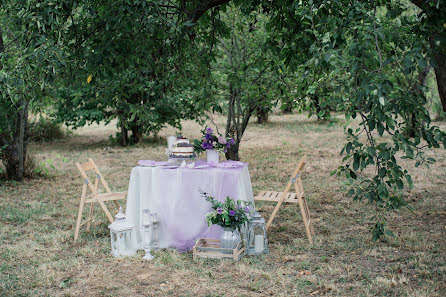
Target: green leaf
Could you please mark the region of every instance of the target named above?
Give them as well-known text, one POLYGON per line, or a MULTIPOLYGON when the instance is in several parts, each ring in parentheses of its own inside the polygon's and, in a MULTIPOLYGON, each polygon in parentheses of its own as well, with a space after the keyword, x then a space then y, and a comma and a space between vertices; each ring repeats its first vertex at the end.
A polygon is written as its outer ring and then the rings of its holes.
POLYGON ((385 104, 385 98, 382 96, 380 96, 379 98, 379 102, 383 107, 385 104))
POLYGON ((401 179, 398 179, 396 182, 397 187, 401 190, 404 188, 404 184, 401 179))
POLYGON ((189 20, 183 23, 183 25, 187 27, 191 27, 195 25, 195 23, 189 20))
POLYGON ((357 175, 354 171, 350 170, 349 174, 350 172, 350 177, 354 179, 357 179, 357 175))
POLYGON ((378 174, 379 172, 379 177, 384 178, 386 176, 387 170, 385 167, 382 167, 380 168, 378 174))
POLYGON ((346 146, 346 153, 349 154, 352 149, 352 143, 350 142, 348 142, 346 146))
POLYGON ((359 168, 360 162, 360 158, 359 154, 355 154, 354 157, 353 168, 356 172, 359 168))
POLYGON ((380 123, 377 124, 377 129, 380 136, 382 136, 384 132, 384 126, 380 123))
POLYGON ((368 124, 370 131, 373 131, 374 130, 376 125, 376 122, 373 118, 369 120, 368 123, 368 124))
POLYGON ((405 175, 405 177, 407 181, 410 188, 413 188, 413 183, 412 179, 410 175, 405 175))

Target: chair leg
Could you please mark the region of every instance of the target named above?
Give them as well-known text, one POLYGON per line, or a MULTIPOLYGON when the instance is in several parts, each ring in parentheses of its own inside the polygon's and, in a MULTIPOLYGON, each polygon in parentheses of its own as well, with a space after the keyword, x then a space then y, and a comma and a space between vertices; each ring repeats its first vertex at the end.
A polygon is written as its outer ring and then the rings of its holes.
POLYGON ((270 216, 268 221, 266 225, 266 230, 268 230, 280 207, 285 199, 285 198, 291 187, 291 182, 288 182, 287 186, 279 200, 276 205, 271 215, 270 216))
POLYGON ((85 199, 86 187, 84 187, 81 198, 81 200, 79 208, 78 215, 76 223, 74 239, 74 242, 76 242, 78 238, 79 234, 80 227, 82 215, 83 209, 85 203, 85 199))
MULTIPOLYGON (((301 213, 306 231, 309 242, 311 244, 313 243, 312 238, 311 232, 308 219, 309 219, 309 214, 306 212, 308 211, 305 207, 304 200, 302 200, 306 198, 300 197, 299 197, 298 201, 301 212, 301 213)), ((299 192, 297 184, 295 184, 295 189, 297 194, 299 192)))
POLYGON ((314 230, 313 225, 310 214, 307 202, 305 198, 306 197, 302 197, 303 201, 305 202, 305 206, 306 212, 308 216, 309 225, 310 229, 312 235, 314 235, 314 230))
POLYGON ((114 220, 112 216, 106 206, 102 200, 96 198, 96 199, 101 207, 105 213, 111 224, 112 222, 113 224, 114 220))
POLYGON ((88 220, 86 230, 89 231, 90 231, 91 224, 92 222, 92 218, 94 203, 91 203, 90 206, 88 220))
POLYGON ((117 208, 118 211, 120 208, 120 204, 116 201, 118 200, 113 200, 114 203, 117 208))
POLYGON ((308 239, 310 244, 312 244, 312 233, 310 228, 309 223, 307 219, 307 216, 303 206, 302 199, 301 197, 299 200, 299 204, 301 212, 301 213, 303 220, 307 235, 308 239))

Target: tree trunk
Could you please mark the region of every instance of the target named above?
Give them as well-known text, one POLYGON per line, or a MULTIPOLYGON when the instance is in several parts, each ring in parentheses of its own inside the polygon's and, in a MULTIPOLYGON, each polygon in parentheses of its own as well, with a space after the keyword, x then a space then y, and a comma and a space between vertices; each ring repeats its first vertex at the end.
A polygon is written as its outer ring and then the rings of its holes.
MULTIPOLYGON (((442 105, 443 111, 446 112, 446 56, 444 53, 444 41, 442 41, 437 47, 435 40, 436 34, 442 34, 444 39, 444 31, 439 31, 435 32, 435 30, 431 33, 428 39, 430 47, 432 51, 433 57, 437 65, 434 69, 436 77, 437 85, 440 98, 442 105)), ((428 24, 434 28, 438 28, 438 23, 441 22, 440 20, 444 19, 444 7, 436 7, 430 4, 431 1, 415 0, 411 0, 411 2, 420 8, 426 15, 428 24)))
MULTIPOLYGON (((416 113, 411 113, 409 117, 409 120, 410 124, 407 129, 407 131, 405 134, 409 137, 414 137, 416 136, 417 128, 417 122, 418 122, 417 118, 416 113)), ((420 72, 418 76, 418 83, 422 86, 426 86, 426 82, 427 76, 430 70, 430 67, 427 67, 424 71, 420 72)))
POLYGON ((124 147, 128 145, 128 131, 126 127, 125 127, 123 122, 121 120, 121 132, 119 144, 124 147))
POLYGON ((443 110, 445 113, 446 111, 446 56, 442 53, 440 48, 435 48, 435 43, 431 38, 430 43, 430 45, 433 51, 433 56, 437 65, 434 69, 436 77, 437 85, 440 99, 442 104, 443 110))
POLYGON ((230 85, 230 92, 228 108, 228 113, 226 129, 226 136, 233 138, 235 142, 228 150, 225 155, 228 160, 232 160, 239 161, 239 146, 243 135, 247 125, 249 121, 250 116, 255 109, 251 109, 248 107, 244 110, 241 109, 240 98, 240 90, 237 89, 230 85))
POLYGON ((15 180, 19 181, 23 180, 24 174, 24 167, 26 156, 27 137, 28 123, 28 108, 29 102, 23 99, 21 104, 20 109, 17 113, 17 119, 15 123, 15 130, 13 133, 11 141, 7 145, 3 152, 3 162, 6 168, 6 172, 8 180, 15 180))
POLYGON ((24 176, 24 167, 26 155, 27 134, 28 118, 28 107, 29 103, 27 100, 23 100, 21 106, 19 114, 20 114, 19 119, 20 119, 19 130, 18 154, 19 156, 19 173, 18 171, 19 180, 22 180, 24 176))
POLYGON ((284 104, 285 106, 284 110, 283 108, 283 113, 286 114, 291 114, 293 110, 293 106, 292 103, 286 103, 284 104))
POLYGON ((3 163, 6 168, 6 171, 7 179, 12 180, 21 180, 19 173, 19 166, 18 145, 19 147, 18 141, 18 137, 13 137, 13 141, 4 149, 3 156, 3 163))
POLYGON ((257 122, 259 124, 264 124, 268 122, 269 110, 270 109, 260 106, 256 108, 257 122))
POLYGON ((321 118, 319 114, 319 113, 321 110, 319 97, 316 95, 315 95, 311 97, 311 99, 313 103, 314 107, 315 105, 317 115, 317 119, 320 120, 321 118))
POLYGON ((133 144, 135 144, 139 142, 141 140, 142 136, 141 127, 136 125, 134 127, 133 125, 131 129, 132 131, 132 140, 133 144))
POLYGON ((239 143, 236 141, 234 145, 231 146, 228 150, 225 155, 228 160, 240 161, 239 154, 239 143))
POLYGON ((408 126, 405 134, 409 137, 414 137, 416 136, 416 132, 417 120, 416 115, 417 114, 413 113, 409 116, 409 124, 408 126))

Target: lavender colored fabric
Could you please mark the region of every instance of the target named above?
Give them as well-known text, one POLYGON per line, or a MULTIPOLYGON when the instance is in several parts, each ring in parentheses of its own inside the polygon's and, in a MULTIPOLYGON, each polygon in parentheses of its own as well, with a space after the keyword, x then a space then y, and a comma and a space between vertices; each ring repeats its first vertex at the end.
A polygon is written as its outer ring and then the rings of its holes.
POLYGON ((147 166, 163 166, 168 164, 169 163, 165 161, 161 161, 145 160, 139 160, 138 163, 138 165, 147 166))
POLYGON ((247 163, 242 162, 238 161, 228 160, 229 161, 220 162, 216 164, 212 164, 210 165, 214 167, 225 168, 237 168, 247 166, 247 163))
POLYGON ((205 214, 211 210, 210 205, 200 194, 200 189, 211 194, 222 202, 228 195, 232 198, 253 202, 253 197, 251 183, 247 164, 238 164, 234 166, 220 168, 212 166, 203 167, 205 162, 197 161, 194 168, 138 167, 133 167, 130 178, 126 211, 127 219, 135 225, 137 248, 142 248, 143 233, 141 211, 145 208, 149 208, 151 212, 158 212, 160 219, 159 231, 160 235, 160 247, 164 248, 169 247, 175 248, 181 251, 191 250, 197 238, 219 238, 222 230, 219 226, 208 227, 205 221, 205 214))

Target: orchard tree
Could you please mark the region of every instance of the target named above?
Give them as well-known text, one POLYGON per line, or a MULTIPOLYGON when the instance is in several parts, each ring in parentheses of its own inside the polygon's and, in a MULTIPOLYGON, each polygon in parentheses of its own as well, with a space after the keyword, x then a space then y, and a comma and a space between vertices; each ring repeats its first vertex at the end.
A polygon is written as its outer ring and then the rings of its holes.
POLYGON ((271 38, 264 29, 268 18, 257 11, 244 15, 238 7, 229 6, 227 10, 221 13, 221 19, 228 29, 218 37, 216 61, 212 66, 214 70, 214 81, 216 85, 216 90, 214 98, 218 102, 222 102, 227 117, 225 131, 225 136, 234 138, 235 142, 228 150, 226 157, 233 160, 239 160, 239 148, 241 141, 252 115, 256 114, 265 120, 272 105, 287 95, 286 90, 290 82, 283 72, 283 66, 280 60, 267 48, 267 41, 271 38))
POLYGON ((423 0, 411 0, 411 2, 419 8, 417 15, 419 23, 417 29, 418 36, 428 42, 430 48, 429 55, 431 58, 430 62, 435 72, 438 89, 439 94, 443 109, 446 113, 446 7, 446 1, 442 0, 433 1, 423 0))
POLYGON ((366 199, 375 209, 373 232, 373 238, 377 239, 386 233, 386 212, 407 205, 403 193, 404 185, 413 186, 409 172, 399 165, 397 153, 402 152, 404 158, 416 160, 416 167, 424 162, 433 162, 433 159, 425 157, 423 148, 446 146, 446 135, 438 127, 432 126, 430 116, 425 104, 424 87, 420 84, 419 75, 427 68, 427 61, 435 60, 435 53, 431 55, 426 46, 427 40, 417 39, 417 32, 423 25, 415 9, 410 3, 403 1, 361 1, 304 1, 298 4, 292 1, 286 1, 267 7, 271 18, 271 27, 280 32, 280 40, 286 47, 277 51, 293 70, 302 65, 311 71, 321 70, 320 78, 327 78, 331 80, 333 95, 320 98, 322 105, 321 116, 325 108, 330 106, 344 112, 348 124, 351 119, 359 119, 359 126, 346 124, 347 141, 341 153, 345 155, 343 163, 336 172, 339 174, 344 173, 354 186, 348 193, 357 200, 366 199), (311 58, 303 63, 295 53, 307 52, 311 58), (373 176, 359 175, 368 167, 375 167, 373 176), (411 138, 403 132, 410 128, 417 132, 411 138), (411 120, 412 115, 416 117, 416 122, 411 120))
POLYGON ((65 0, 23 1, 1 0, 0 7, 0 151, 8 179, 23 180, 27 141, 28 113, 30 107, 36 111, 53 103, 54 98, 63 98, 59 113, 61 119, 73 126, 79 126, 92 121, 109 120, 117 117, 121 120, 123 129, 136 129, 136 135, 148 130, 155 130, 165 123, 178 125, 180 117, 188 116, 197 109, 208 108, 204 100, 197 105, 190 100, 194 96, 207 96, 206 88, 194 86, 195 78, 182 83, 185 74, 198 75, 204 80, 206 73, 200 65, 207 63, 205 59, 189 64, 188 60, 201 54, 196 48, 197 44, 208 45, 216 27, 212 23, 213 18, 202 14, 220 5, 223 1, 159 1, 155 2, 139 1, 77 1, 65 0), (131 26, 135 26, 143 32, 135 32, 131 26), (133 80, 144 80, 143 86, 133 80), (141 38, 147 38, 147 46, 141 38), (190 46, 189 41, 197 42, 190 46))
POLYGON ((58 45, 58 37, 67 16, 63 6, 63 1, 56 2, 52 1, 34 1, 2 1, 0 8, 0 149, 1 159, 6 168, 7 178, 14 180, 22 180, 24 176, 24 166, 26 158, 27 144, 28 116, 29 109, 37 109, 48 103, 46 99, 51 92, 51 84, 58 68, 63 61, 58 45))
POLYGON ((62 99, 56 109, 58 119, 73 127, 77 127, 93 122, 105 121, 106 123, 116 118, 121 131, 119 139, 122 145, 127 145, 128 141, 127 130, 132 131, 132 143, 138 142, 143 134, 156 133, 167 124, 176 127, 180 127, 180 120, 197 118, 203 106, 195 104, 194 98, 202 96, 205 79, 209 74, 209 46, 205 39, 214 30, 205 25, 202 29, 198 23, 191 30, 192 22, 186 21, 187 15, 182 10, 179 3, 175 5, 168 1, 149 2, 142 1, 111 1, 107 3, 92 1, 81 1, 70 16, 69 30, 65 37, 67 46, 66 50, 72 53, 71 67, 61 84, 60 94, 62 99))
POLYGON ((375 210, 373 230, 373 238, 378 239, 386 233, 386 212, 408 205, 403 196, 404 185, 412 186, 410 173, 399 165, 398 154, 402 152, 403 158, 416 160, 416 167, 425 162, 434 162, 433 158, 426 158, 423 148, 446 147, 446 134, 437 127, 432 125, 429 112, 426 108, 425 88, 420 77, 429 64, 434 68, 441 101, 444 109, 446 61, 445 57, 446 13, 443 0, 433 1, 361 1, 341 0, 295 1, 291 0, 271 1, 237 2, 246 14, 258 9, 259 4, 269 17, 267 28, 277 36, 271 46, 290 69, 296 71, 301 67, 306 67, 311 72, 322 71, 317 84, 308 88, 308 94, 316 91, 325 78, 333 78, 331 96, 318 97, 320 115, 324 116, 325 106, 344 112, 348 124, 353 119, 359 119, 359 127, 352 125, 346 126, 347 142, 342 151, 345 156, 342 165, 333 173, 345 174, 355 185, 348 193, 358 200, 366 199, 375 210), (371 177, 358 174, 370 166, 376 169, 371 177), (308 61, 302 61, 302 57, 309 57, 308 61), (411 128, 414 133, 404 133, 411 128))

